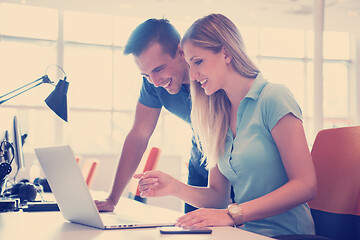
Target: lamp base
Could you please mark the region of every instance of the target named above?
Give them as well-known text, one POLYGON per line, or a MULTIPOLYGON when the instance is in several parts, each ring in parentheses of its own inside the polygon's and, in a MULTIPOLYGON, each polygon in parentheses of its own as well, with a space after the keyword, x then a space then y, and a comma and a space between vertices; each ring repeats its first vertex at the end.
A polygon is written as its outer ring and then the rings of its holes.
POLYGON ((6 212, 15 211, 19 211, 20 208, 19 207, 20 199, 18 198, 4 198, 0 197, 0 212, 6 212))

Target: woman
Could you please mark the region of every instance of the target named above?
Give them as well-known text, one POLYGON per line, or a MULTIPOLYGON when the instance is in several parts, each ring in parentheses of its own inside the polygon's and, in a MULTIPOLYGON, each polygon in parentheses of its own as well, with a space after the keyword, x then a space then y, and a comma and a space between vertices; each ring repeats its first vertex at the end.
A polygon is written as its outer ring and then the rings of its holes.
POLYGON ((187 31, 182 41, 185 58, 190 68, 192 107, 191 120, 210 170, 209 186, 205 188, 191 187, 160 171, 155 171, 134 175, 139 181, 143 197, 173 195, 201 209, 187 214, 178 219, 177 225, 183 227, 201 227, 206 226, 243 225, 242 229, 268 236, 295 234, 314 234, 314 225, 307 202, 316 195, 316 177, 303 129, 301 111, 292 94, 282 85, 270 83, 263 78, 260 72, 246 54, 242 38, 236 26, 225 16, 218 14, 212 14, 196 21, 187 31), (228 198, 231 184, 235 193, 235 202, 226 207, 230 202, 228 198))

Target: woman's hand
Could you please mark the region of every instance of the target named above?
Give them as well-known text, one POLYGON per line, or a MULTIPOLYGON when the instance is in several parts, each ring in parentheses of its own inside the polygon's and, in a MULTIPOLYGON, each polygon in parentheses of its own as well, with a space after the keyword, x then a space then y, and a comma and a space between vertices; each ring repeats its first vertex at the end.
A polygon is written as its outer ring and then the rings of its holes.
POLYGON ((156 197, 170 195, 177 189, 176 185, 180 182, 179 181, 169 175, 157 170, 152 170, 154 171, 148 171, 144 173, 136 174, 134 174, 133 178, 139 179, 139 189, 141 193, 140 196, 144 198, 147 197, 156 197))
POLYGON ((211 226, 233 226, 234 224, 234 220, 228 214, 226 209, 218 209, 200 208, 200 209, 190 212, 183 216, 177 219, 177 221, 176 226, 186 228, 199 228, 211 226))

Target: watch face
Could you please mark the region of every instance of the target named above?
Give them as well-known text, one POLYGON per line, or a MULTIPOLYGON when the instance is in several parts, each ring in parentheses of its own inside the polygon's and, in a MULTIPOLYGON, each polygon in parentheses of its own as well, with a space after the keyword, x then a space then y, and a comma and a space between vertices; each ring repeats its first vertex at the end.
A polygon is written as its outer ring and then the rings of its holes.
POLYGON ((229 212, 232 214, 236 214, 239 213, 240 209, 240 207, 236 204, 232 204, 229 208, 229 212))

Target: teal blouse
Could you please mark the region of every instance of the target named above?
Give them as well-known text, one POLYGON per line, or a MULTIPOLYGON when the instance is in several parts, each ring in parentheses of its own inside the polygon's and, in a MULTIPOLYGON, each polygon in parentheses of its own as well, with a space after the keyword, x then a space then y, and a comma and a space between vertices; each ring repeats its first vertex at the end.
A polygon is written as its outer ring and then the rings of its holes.
MULTIPOLYGON (((218 166, 223 175, 229 180, 234 189, 235 197, 235 202, 239 204, 261 197, 279 188, 283 185, 288 182, 288 179, 280 154, 271 134, 271 130, 282 117, 290 113, 302 121, 302 114, 299 106, 293 96, 287 88, 279 84, 269 83, 259 73, 250 90, 240 104, 237 113, 237 124, 236 137, 234 138, 232 132, 229 127, 226 138, 224 155, 218 160, 218 166)), ((245 223, 242 229, 268 236, 272 236, 290 234, 315 234, 313 221, 308 204, 302 204, 288 211, 278 215, 264 219, 245 223)))

